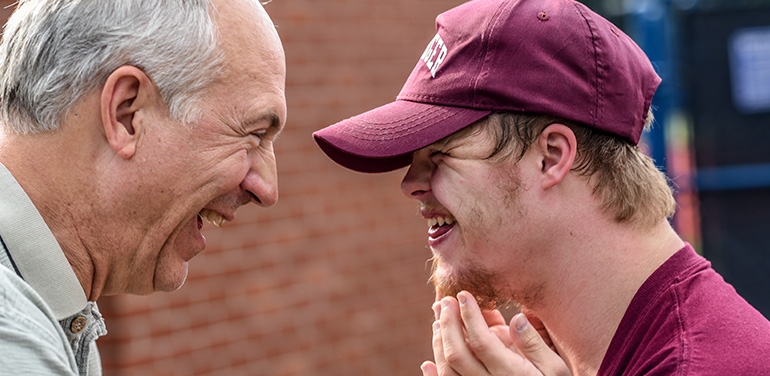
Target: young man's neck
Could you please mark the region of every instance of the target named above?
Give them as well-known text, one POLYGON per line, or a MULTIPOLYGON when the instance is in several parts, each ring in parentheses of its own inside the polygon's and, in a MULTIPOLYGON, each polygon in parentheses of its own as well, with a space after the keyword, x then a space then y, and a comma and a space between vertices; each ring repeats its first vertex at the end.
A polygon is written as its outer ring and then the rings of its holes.
POLYGON ((614 226, 604 229, 602 236, 586 237, 564 247, 566 251, 558 267, 569 272, 554 275, 543 294, 544 298, 538 305, 529 307, 545 324, 556 347, 575 375, 596 375, 606 352, 619 324, 636 292, 652 273, 672 255, 684 246, 683 242, 664 219, 654 228, 648 231, 639 231, 628 226, 614 226))

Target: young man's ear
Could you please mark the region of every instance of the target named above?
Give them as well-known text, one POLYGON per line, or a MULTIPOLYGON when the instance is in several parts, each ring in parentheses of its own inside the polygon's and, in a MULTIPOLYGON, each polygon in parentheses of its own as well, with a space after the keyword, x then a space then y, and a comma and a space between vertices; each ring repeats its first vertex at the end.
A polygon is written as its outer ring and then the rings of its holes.
POLYGON ((143 114, 153 102, 155 90, 154 85, 147 75, 140 69, 133 66, 121 66, 109 75, 102 89, 100 104, 101 116, 106 138, 112 149, 122 158, 129 159, 135 154, 138 141, 144 131, 142 120, 143 114))
POLYGON ((554 123, 545 128, 539 137, 537 143, 542 153, 541 169, 542 179, 542 187, 546 189, 554 186, 560 183, 566 176, 572 168, 575 158, 577 150, 577 145, 576 138, 573 131, 568 127, 562 124, 554 123))

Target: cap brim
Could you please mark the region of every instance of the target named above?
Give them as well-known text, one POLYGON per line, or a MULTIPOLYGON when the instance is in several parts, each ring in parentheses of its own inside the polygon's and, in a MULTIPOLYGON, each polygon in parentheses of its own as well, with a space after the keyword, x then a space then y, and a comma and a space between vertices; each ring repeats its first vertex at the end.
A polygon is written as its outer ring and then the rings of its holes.
POLYGON ((489 115, 492 111, 429 104, 402 100, 398 100, 348 119, 344 120, 313 133, 314 139, 324 153, 335 162, 347 168, 361 172, 374 173, 390 171, 410 165, 413 152, 440 140, 489 115))

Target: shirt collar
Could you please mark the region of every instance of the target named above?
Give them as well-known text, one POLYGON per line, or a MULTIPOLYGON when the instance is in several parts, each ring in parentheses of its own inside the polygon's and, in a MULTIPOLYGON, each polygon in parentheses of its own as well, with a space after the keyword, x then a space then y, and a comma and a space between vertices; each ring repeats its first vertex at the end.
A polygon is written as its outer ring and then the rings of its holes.
POLYGON ((87 299, 82 287, 57 241, 30 199, 7 168, 0 163, 0 232, 9 252, 20 272, 23 279, 42 297, 52 310, 57 320, 61 320, 82 310, 87 304, 87 299))

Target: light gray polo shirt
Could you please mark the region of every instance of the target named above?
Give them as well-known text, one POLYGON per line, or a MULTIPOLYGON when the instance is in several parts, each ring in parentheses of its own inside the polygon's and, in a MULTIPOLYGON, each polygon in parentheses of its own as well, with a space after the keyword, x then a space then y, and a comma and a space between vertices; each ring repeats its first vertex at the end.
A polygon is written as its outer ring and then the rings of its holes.
POLYGON ((101 363, 94 339, 106 333, 104 322, 95 302, 88 302, 80 284, 57 241, 32 202, 6 167, 0 164, 0 263, 5 267, 0 267, 0 370, 8 370, 19 375, 64 375, 101 376, 101 363))

